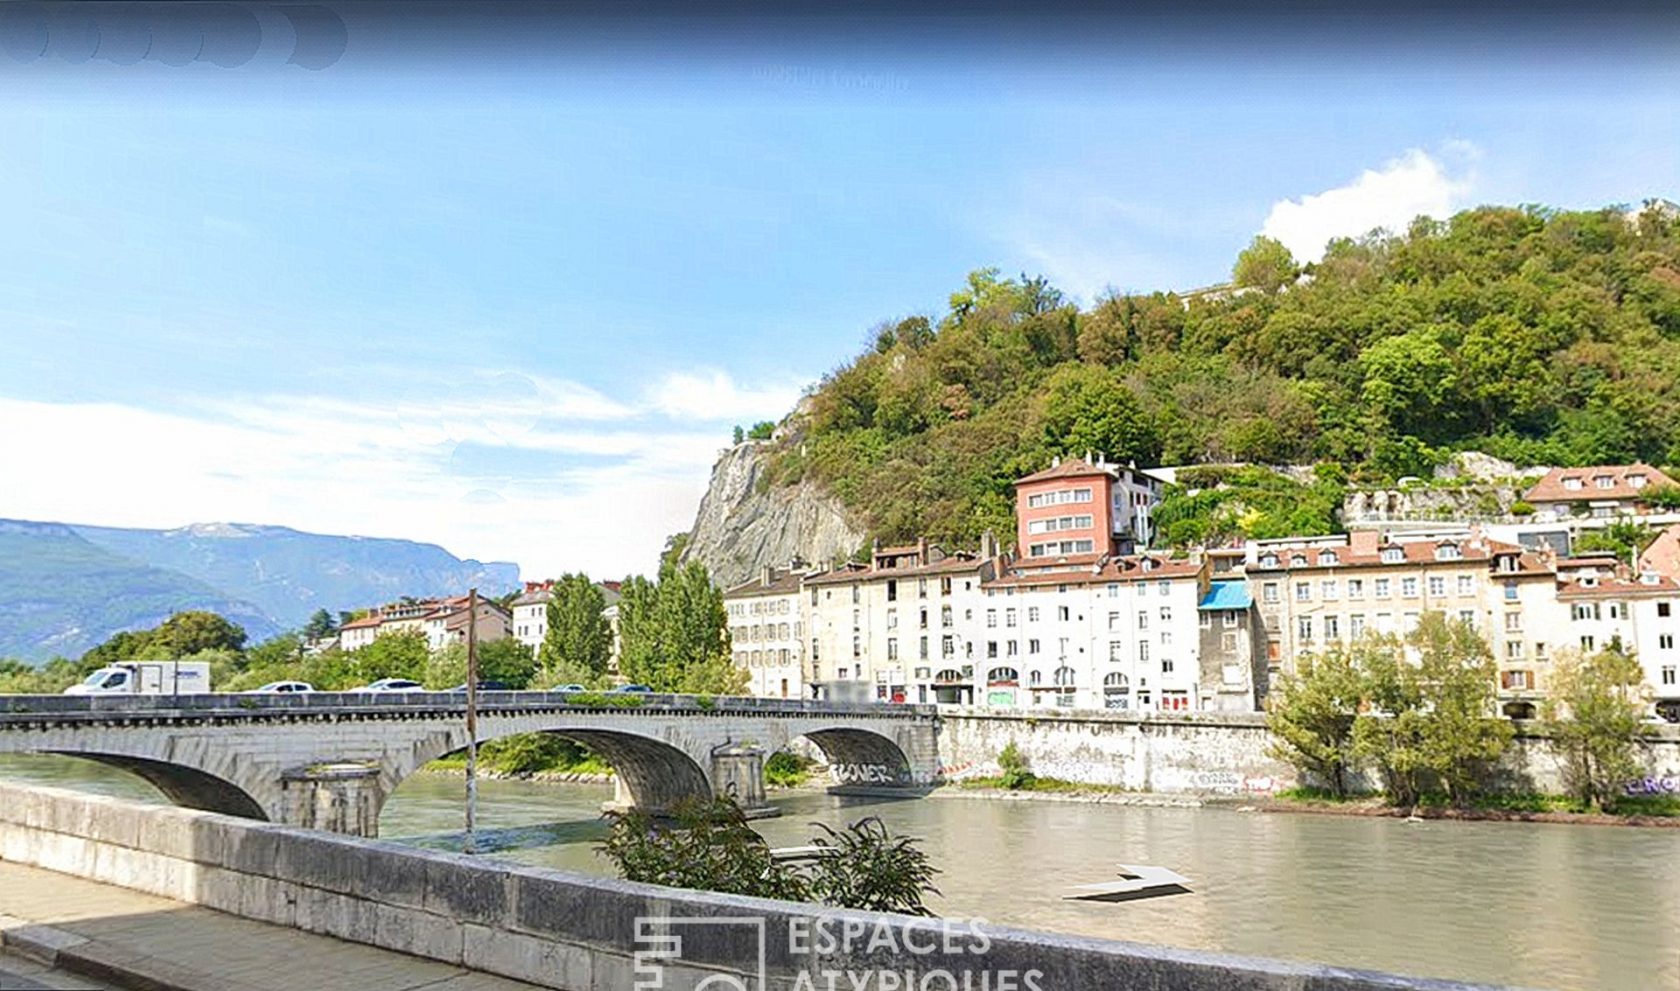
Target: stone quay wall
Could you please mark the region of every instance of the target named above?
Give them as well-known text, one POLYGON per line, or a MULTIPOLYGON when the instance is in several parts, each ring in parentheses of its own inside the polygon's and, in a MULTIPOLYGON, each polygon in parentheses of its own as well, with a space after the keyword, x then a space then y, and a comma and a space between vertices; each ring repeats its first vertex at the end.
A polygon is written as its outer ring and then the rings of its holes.
MULTIPOLYGON (((1015 710, 941 707, 938 735, 941 770, 947 781, 998 773, 997 755, 1013 740, 1035 774, 1074 782, 1148 792, 1197 795, 1270 794, 1297 784, 1295 769, 1267 755, 1271 739, 1261 714, 1125 715, 1109 712, 1055 709, 1015 710)), ((1538 723, 1518 723, 1518 733, 1496 786, 1508 792, 1558 793, 1564 789, 1561 765, 1538 723)), ((1628 787, 1638 793, 1680 794, 1680 726, 1648 725, 1645 752, 1648 774, 1628 787)), ((1377 782, 1368 776, 1355 783, 1374 790, 1377 782)))
POLYGON ((816 906, 681 890, 535 868, 178 808, 147 805, 73 792, 0 783, 0 858, 150 893, 261 921, 373 945, 567 991, 619 991, 636 988, 788 991, 801 988, 866 987, 882 991, 984 986, 996 991, 1084 991, 1088 989, 1188 991, 1471 991, 1472 985, 1161 947, 1028 932, 960 922, 831 910, 816 906))

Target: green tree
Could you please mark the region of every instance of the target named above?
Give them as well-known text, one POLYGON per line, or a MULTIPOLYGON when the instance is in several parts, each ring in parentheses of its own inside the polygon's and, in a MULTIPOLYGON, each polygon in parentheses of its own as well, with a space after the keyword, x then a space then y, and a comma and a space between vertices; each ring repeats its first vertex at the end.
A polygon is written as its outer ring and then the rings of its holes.
POLYGON ((363 684, 386 678, 402 678, 420 681, 426 676, 430 653, 426 635, 417 630, 402 630, 379 635, 369 644, 350 653, 349 673, 358 683, 363 684))
POLYGON ((1656 533, 1652 528, 1624 517, 1615 520, 1602 528, 1582 531, 1575 539, 1571 549, 1575 554, 1608 553, 1625 563, 1631 562, 1639 553, 1655 539, 1656 533))
POLYGON ((151 633, 143 651, 147 655, 158 658, 178 658, 208 650, 242 651, 247 638, 245 630, 214 612, 194 610, 175 613, 151 633))
POLYGON ((745 439, 745 430, 738 424, 733 427, 732 436, 732 440, 733 444, 738 445, 742 444, 745 439))
POLYGON ((1233 268, 1233 282, 1240 287, 1255 287, 1271 293, 1294 282, 1300 270, 1289 249, 1276 239, 1261 235, 1256 237, 1239 254, 1233 268))
POLYGON ((1321 654, 1297 657, 1295 674, 1282 677, 1267 699, 1266 723, 1273 736, 1271 754, 1313 779, 1322 782, 1338 799, 1348 794, 1348 776, 1355 763, 1354 728, 1364 688, 1353 655, 1346 646, 1336 642, 1321 654))
POLYGON ((1047 383, 1043 417, 1045 445, 1074 457, 1099 452, 1117 461, 1135 460, 1153 464, 1160 454, 1160 443, 1153 424, 1142 411, 1135 395, 1108 370, 1091 365, 1069 364, 1058 370, 1047 383))
POLYGON ((1359 758, 1372 762, 1382 780, 1384 794, 1390 804, 1405 807, 1415 806, 1425 790, 1428 765, 1424 744, 1429 732, 1424 688, 1419 667, 1406 657, 1403 641, 1391 635, 1368 634, 1357 644, 1357 666, 1367 704, 1354 725, 1354 748, 1359 758))
POLYGON ((302 630, 303 636, 308 639, 321 639, 331 635, 337 631, 338 625, 334 620, 332 614, 322 607, 316 611, 302 630))
POLYGON ((1564 766, 1566 787, 1586 807, 1613 808, 1625 783, 1640 775, 1639 728, 1650 697, 1639 661, 1618 643, 1585 657, 1573 653, 1554 659, 1544 711, 1548 735, 1564 766))
POLYGON ((537 663, 547 671, 559 672, 561 668, 587 674, 584 683, 592 683, 606 672, 612 645, 612 633, 604 612, 606 604, 602 590, 583 574, 566 574, 554 584, 547 608, 547 632, 537 654, 537 663))
POLYGON ((1515 731, 1509 720, 1497 716, 1496 679, 1498 670, 1488 644, 1467 620, 1449 621, 1441 612, 1424 613, 1407 642, 1418 654, 1427 730, 1421 744, 1424 762, 1456 805, 1466 805, 1485 784, 1491 769, 1500 761, 1515 731))
POLYGON ((619 607, 620 673, 632 682, 645 684, 660 691, 718 694, 738 694, 745 689, 746 674, 732 664, 726 612, 721 593, 699 561, 681 565, 666 565, 655 583, 635 575, 623 582, 619 607))
POLYGON ((754 424, 747 433, 748 437, 755 440, 771 440, 776 424, 772 421, 761 421, 754 424))

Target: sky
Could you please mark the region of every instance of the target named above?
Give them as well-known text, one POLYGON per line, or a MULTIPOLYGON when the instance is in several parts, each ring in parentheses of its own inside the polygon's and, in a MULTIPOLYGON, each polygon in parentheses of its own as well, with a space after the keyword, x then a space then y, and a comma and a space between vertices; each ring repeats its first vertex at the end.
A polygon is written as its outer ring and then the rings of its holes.
POLYGON ((1680 195, 1679 35, 1630 18, 1547 24, 1300 22, 1300 31, 1206 19, 1118 21, 1053 11, 1042 19, 890 15, 850 20, 471 19, 399 21, 368 6, 327 4, 339 32, 293 23, 268 4, 238 5, 260 29, 242 52, 212 29, 101 14, 74 22, 49 3, 35 21, 9 9, 0 27, 0 517, 152 528, 223 520, 429 541, 467 558, 517 561, 528 579, 581 570, 603 578, 652 569, 668 535, 687 529, 732 426, 782 417, 813 382, 857 353, 877 322, 941 309, 972 268, 1039 274, 1083 302, 1106 290, 1188 289, 1225 280, 1237 252, 1260 232, 1312 260, 1327 240, 1486 203, 1595 207, 1680 195))

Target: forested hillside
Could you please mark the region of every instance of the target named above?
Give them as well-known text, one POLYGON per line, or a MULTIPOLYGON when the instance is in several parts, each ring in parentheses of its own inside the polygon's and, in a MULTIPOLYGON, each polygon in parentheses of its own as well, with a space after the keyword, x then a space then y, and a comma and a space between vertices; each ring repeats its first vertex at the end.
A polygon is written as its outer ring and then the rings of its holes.
POLYGON ((1231 288, 1191 296, 1110 294, 1082 311, 1041 278, 1003 279, 995 269, 974 272, 940 317, 912 317, 879 326, 870 349, 823 380, 777 440, 766 485, 815 478, 889 540, 921 535, 970 546, 986 528, 1012 533, 1010 483, 1058 453, 1098 452, 1147 465, 1242 461, 1268 464, 1332 462, 1321 475, 1327 485, 1423 475, 1453 450, 1476 449, 1525 465, 1680 460, 1680 219, 1670 207, 1586 212, 1489 207, 1463 212, 1444 222, 1420 219, 1403 235, 1337 241, 1321 262, 1300 266, 1279 243, 1259 238, 1235 260, 1231 288))

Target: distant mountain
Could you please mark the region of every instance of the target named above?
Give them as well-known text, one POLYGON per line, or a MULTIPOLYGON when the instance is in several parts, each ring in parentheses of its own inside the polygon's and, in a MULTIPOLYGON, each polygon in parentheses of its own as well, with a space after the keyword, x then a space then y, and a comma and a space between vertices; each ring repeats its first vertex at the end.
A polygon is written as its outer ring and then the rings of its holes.
POLYGON ((164 530, 124 529, 76 525, 70 528, 95 545, 137 561, 178 572, 254 604, 283 628, 301 627, 319 607, 334 612, 379 604, 405 595, 421 596, 463 593, 475 585, 483 594, 498 595, 519 586, 520 576, 517 564, 459 559, 438 546, 398 539, 313 534, 278 526, 214 523, 164 530))
POLYGON ((0 655, 40 660, 56 654, 75 657, 120 630, 155 626, 176 610, 211 609, 242 625, 254 640, 273 635, 280 628, 263 610, 184 574, 139 562, 91 543, 65 525, 0 519, 0 655))
POLYGON ((438 546, 397 539, 310 534, 283 527, 240 524, 198 524, 171 530, 124 529, 0 519, 0 655, 39 660, 58 654, 74 657, 118 631, 152 626, 181 609, 211 609, 244 626, 253 642, 304 624, 317 608, 335 612, 374 605, 401 597, 461 593, 474 586, 489 596, 519 587, 518 565, 458 559, 438 546))

